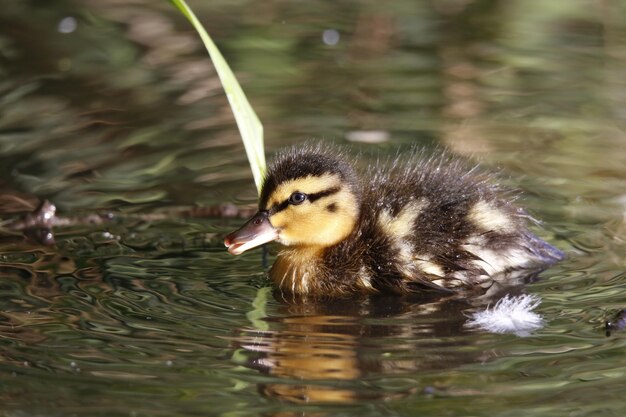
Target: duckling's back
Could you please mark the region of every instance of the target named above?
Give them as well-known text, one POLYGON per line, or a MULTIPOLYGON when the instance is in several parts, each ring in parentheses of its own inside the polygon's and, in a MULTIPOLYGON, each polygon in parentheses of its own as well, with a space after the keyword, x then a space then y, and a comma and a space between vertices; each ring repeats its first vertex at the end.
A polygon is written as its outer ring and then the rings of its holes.
POLYGON ((474 288, 488 290, 498 284, 510 285, 562 259, 562 252, 539 239, 528 230, 526 224, 531 216, 513 205, 514 194, 505 192, 487 176, 466 167, 463 163, 444 154, 425 158, 418 152, 413 152, 409 157, 374 165, 363 174, 361 211, 356 230, 348 239, 325 252, 325 263, 328 271, 332 271, 336 281, 332 287, 341 290, 358 289, 368 291, 408 293, 428 287, 451 290, 474 288))

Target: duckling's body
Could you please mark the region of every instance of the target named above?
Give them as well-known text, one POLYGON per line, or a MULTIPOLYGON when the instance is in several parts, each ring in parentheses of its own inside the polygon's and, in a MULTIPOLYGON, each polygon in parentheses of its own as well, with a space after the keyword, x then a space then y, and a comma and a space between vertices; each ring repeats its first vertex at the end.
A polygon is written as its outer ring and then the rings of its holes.
POLYGON ((463 164, 445 155, 425 158, 417 150, 388 164, 377 163, 358 176, 350 163, 334 149, 324 150, 320 145, 292 149, 278 155, 268 172, 261 193, 258 214, 239 230, 228 236, 225 241, 231 253, 237 254, 271 240, 276 240, 285 245, 270 271, 270 277, 283 292, 329 296, 353 293, 413 293, 429 288, 448 290, 480 288, 485 289, 512 276, 514 271, 537 271, 563 258, 560 251, 537 238, 526 228, 527 214, 510 203, 499 188, 482 176, 464 168, 463 164))

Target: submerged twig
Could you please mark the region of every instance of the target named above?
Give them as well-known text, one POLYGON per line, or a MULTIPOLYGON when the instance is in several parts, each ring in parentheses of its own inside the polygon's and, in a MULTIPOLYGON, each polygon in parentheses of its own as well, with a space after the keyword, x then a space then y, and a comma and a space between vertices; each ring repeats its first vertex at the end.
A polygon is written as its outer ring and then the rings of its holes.
POLYGON ((170 220, 178 218, 247 218, 253 215, 257 209, 253 207, 238 207, 229 203, 210 206, 183 209, 166 213, 158 213, 123 215, 111 212, 73 217, 62 217, 56 215, 56 205, 45 199, 35 210, 5 225, 5 230, 12 232, 21 232, 28 238, 45 245, 51 245, 55 244, 53 228, 75 226, 97 225, 124 219, 146 221, 157 221, 170 220))

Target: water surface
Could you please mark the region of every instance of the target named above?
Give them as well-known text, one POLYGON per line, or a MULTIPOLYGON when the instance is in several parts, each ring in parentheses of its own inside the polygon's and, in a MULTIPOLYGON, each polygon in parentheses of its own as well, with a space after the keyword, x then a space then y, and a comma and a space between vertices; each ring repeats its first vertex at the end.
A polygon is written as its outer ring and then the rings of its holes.
POLYGON ((525 290, 540 297, 545 327, 525 338, 467 329, 468 304, 460 301, 373 298, 368 300, 300 303, 275 297, 267 282, 259 250, 237 258, 227 255, 220 238, 242 222, 238 219, 185 217, 183 211, 221 203, 254 204, 255 190, 236 128, 211 64, 191 28, 167 2, 88 0, 49 2, 7 0, 0 15, 0 211, 4 220, 32 210, 43 198, 54 202, 63 216, 112 213, 113 220, 100 225, 76 225, 55 230, 56 246, 43 246, 5 231, 0 240, 0 407, 7 416, 331 415, 336 416, 622 416, 626 411, 622 395, 626 384, 625 333, 605 334, 604 322, 626 306, 622 288, 626 279, 626 84, 622 75, 626 62, 625 6, 619 2, 467 1, 321 2, 190 2, 231 63, 265 126, 268 152, 312 138, 340 143, 363 155, 388 154, 415 144, 432 149, 443 146, 501 172, 502 181, 525 192, 520 202, 545 225, 536 232, 569 254, 567 260, 545 272, 525 290))

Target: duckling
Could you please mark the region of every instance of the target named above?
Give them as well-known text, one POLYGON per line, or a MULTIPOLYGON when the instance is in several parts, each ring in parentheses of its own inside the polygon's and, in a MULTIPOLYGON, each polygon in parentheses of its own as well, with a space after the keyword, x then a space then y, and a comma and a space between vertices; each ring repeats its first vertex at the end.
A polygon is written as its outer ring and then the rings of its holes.
POLYGON ((268 242, 276 241, 283 245, 269 273, 271 279, 282 292, 296 295, 331 296, 384 293, 413 294, 434 289, 451 292, 476 289, 487 290, 496 282, 506 282, 515 272, 529 275, 563 259, 564 253, 530 233, 526 224, 530 216, 511 202, 511 196, 484 174, 445 153, 428 156, 422 151, 415 149, 386 163, 380 161, 359 172, 341 150, 321 144, 310 144, 280 152, 269 168, 261 189, 258 212, 238 230, 226 236, 224 242, 231 254, 237 255, 268 242))

